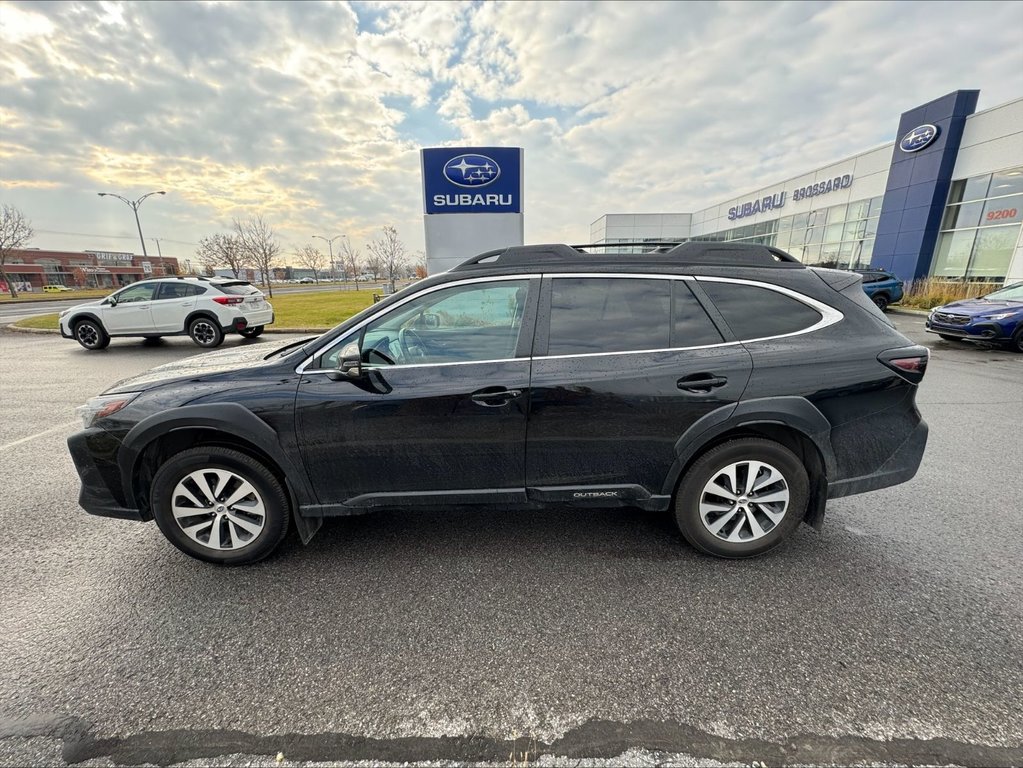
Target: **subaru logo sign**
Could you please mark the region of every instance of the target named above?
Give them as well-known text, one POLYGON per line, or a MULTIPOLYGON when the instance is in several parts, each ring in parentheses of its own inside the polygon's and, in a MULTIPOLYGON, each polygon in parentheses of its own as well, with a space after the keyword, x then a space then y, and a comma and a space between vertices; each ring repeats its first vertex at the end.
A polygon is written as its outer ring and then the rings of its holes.
POLYGON ((934 124, 925 124, 915 128, 904 136, 899 144, 900 148, 903 152, 915 152, 923 149, 931 144, 938 136, 939 130, 934 124))
POLYGON ((451 159, 443 166, 443 174, 448 181, 460 187, 473 188, 486 186, 497 180, 501 173, 500 167, 497 162, 487 156, 476 154, 462 154, 451 159))

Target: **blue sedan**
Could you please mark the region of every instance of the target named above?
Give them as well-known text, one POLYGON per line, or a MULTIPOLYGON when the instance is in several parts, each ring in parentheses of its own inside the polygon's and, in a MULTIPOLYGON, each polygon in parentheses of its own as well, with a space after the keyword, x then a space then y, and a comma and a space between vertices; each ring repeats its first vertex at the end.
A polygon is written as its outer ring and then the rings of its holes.
POLYGON ((959 340, 1005 344, 1023 353, 1023 282, 1019 282, 975 299, 960 300, 932 309, 926 322, 926 330, 948 340, 959 340))

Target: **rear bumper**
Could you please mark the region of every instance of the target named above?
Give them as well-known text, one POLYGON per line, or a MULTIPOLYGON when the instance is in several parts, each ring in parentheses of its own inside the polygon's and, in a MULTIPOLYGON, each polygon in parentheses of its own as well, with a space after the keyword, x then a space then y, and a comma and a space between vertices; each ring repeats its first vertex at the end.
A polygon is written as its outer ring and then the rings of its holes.
POLYGON ((68 447, 81 481, 79 504, 85 511, 93 515, 141 521, 142 517, 138 509, 126 506, 116 458, 121 443, 113 436, 100 428, 89 428, 73 434, 68 439, 68 447))
POLYGON ((868 475, 845 479, 829 483, 828 499, 843 497, 893 486, 906 482, 914 477, 918 470, 926 447, 928 432, 928 425, 921 420, 911 434, 883 465, 868 475))
POLYGON ((275 317, 272 309, 247 312, 248 313, 233 318, 229 324, 223 327, 224 332, 235 332, 249 328, 273 324, 275 317))

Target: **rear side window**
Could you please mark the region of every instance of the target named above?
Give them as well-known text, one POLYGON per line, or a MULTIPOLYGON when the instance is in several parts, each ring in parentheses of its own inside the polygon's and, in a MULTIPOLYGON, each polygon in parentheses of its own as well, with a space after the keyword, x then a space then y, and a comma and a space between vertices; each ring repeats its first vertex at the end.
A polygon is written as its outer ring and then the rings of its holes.
POLYGON ((670 344, 671 280, 612 278, 555 278, 552 282, 552 296, 548 355, 558 355, 617 352, 668 348, 670 344))
POLYGON ((231 295, 250 295, 258 293, 259 289, 247 282, 240 281, 238 282, 222 283, 215 286, 222 292, 231 295))
POLYGON ((167 299, 186 298, 199 295, 205 292, 205 287, 187 283, 163 283, 160 287, 160 291, 157 298, 162 300, 167 299))
POLYGON ((712 300, 728 325, 739 340, 756 339, 793 333, 804 330, 818 323, 823 318, 819 312, 800 301, 773 290, 756 286, 725 282, 701 281, 700 285, 712 300))

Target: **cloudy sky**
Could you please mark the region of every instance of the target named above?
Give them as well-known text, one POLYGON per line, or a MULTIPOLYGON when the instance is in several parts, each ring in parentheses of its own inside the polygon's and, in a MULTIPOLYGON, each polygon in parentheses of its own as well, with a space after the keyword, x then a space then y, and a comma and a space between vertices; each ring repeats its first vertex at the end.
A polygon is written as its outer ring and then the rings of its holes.
POLYGON ((229 228, 232 217, 261 213, 275 226, 287 251, 308 243, 310 234, 346 234, 359 246, 384 224, 394 224, 412 250, 424 246, 418 150, 427 145, 500 145, 526 148, 526 241, 585 241, 590 222, 606 212, 690 211, 891 140, 901 111, 959 88, 981 88, 979 110, 1023 96, 1023 3, 925 2, 781 3, 617 2, 403 3, 27 3, 0 1, 0 200, 25 210, 38 232, 33 244, 43 248, 140 250, 131 213, 123 204, 95 196, 101 190, 136 196, 156 188, 169 191, 141 208, 146 238, 162 238, 163 253, 188 258, 201 236, 229 228))

